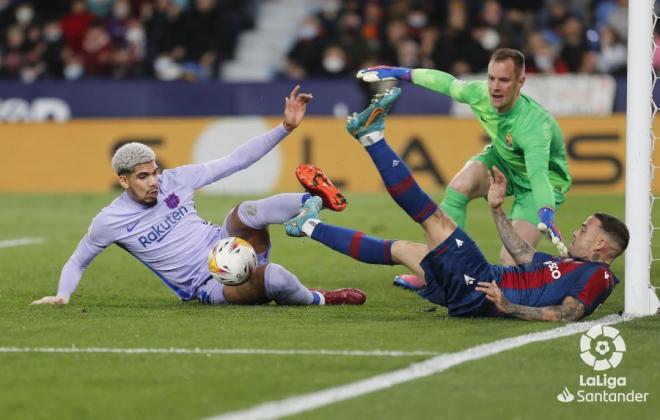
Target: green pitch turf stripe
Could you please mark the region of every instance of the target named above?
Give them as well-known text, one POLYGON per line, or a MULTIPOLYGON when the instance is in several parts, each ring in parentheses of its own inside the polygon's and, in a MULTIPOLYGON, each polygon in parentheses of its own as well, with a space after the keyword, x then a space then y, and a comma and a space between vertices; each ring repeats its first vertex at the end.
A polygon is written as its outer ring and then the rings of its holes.
POLYGON ((36 244, 40 244, 44 242, 44 238, 31 238, 27 237, 25 238, 21 238, 5 240, 0 240, 0 248, 7 248, 19 246, 36 244))
POLYGON ((572 335, 586 331, 595 325, 611 325, 632 319, 632 316, 610 315, 594 321, 573 323, 559 328, 504 339, 480 345, 457 352, 444 354, 411 365, 405 368, 344 385, 277 401, 266 402, 255 407, 211 417, 206 420, 261 420, 277 418, 296 414, 391 387, 399 384, 435 374, 466 362, 479 359, 529 344, 572 335))
POLYGON ((269 355, 309 355, 332 356, 401 357, 424 356, 437 356, 438 352, 418 351, 361 350, 340 350, 318 349, 227 349, 181 348, 91 348, 63 347, 0 347, 0 353, 104 353, 137 355, 148 354, 189 354, 212 355, 216 354, 225 355, 244 355, 248 354, 269 355))

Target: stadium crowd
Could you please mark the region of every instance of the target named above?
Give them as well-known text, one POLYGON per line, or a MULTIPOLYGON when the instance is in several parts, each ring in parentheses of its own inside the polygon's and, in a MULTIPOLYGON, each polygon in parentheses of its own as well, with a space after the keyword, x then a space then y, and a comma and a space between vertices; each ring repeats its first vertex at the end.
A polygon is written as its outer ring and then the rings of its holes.
MULTIPOLYGON (((526 52, 529 73, 597 73, 624 74, 626 64, 627 0, 379 0, 321 0, 319 9, 305 19, 292 43, 281 77, 294 79, 347 76, 359 68, 375 63, 413 67, 437 68, 458 75, 485 71, 490 52, 500 46, 517 48, 526 52)), ((199 80, 217 80, 220 65, 234 56, 239 33, 253 27, 260 1, 254 0, 0 0, 0 29, 3 33, 0 60, 0 77, 28 82, 43 79, 109 78, 114 79, 145 78, 199 80)), ((660 52, 653 61, 660 68, 660 52)))
POLYGON ((83 78, 104 78, 119 79, 156 77, 165 80, 179 79, 200 80, 215 78, 219 64, 233 56, 240 32, 253 26, 256 0, 0 0, 0 27, 3 34, 1 48, 0 73, 4 79, 19 79, 26 82, 42 79, 56 79, 77 80, 83 78))
POLYGON ((325 0, 322 11, 308 17, 301 28, 299 38, 288 55, 287 76, 297 79, 309 76, 342 76, 373 64, 385 64, 411 68, 418 67, 439 69, 457 75, 484 72, 491 54, 496 48, 504 46, 518 49, 526 53, 528 73, 608 73, 616 75, 626 73, 627 0, 449 0, 389 1, 325 0))

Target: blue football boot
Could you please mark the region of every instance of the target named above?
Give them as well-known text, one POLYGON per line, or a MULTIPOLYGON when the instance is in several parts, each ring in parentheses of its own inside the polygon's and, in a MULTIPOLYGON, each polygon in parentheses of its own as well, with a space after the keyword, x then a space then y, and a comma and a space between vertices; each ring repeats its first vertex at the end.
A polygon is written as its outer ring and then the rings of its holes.
POLYGON ((319 219, 319 212, 323 205, 322 197, 317 196, 313 196, 304 203, 300 213, 295 217, 285 223, 285 230, 288 236, 299 237, 305 236, 302 230, 302 227, 305 222, 310 219, 319 219))
POLYGON ((347 118, 346 130, 355 138, 358 139, 370 133, 380 131, 384 131, 384 119, 391 109, 394 103, 402 93, 400 87, 392 87, 381 94, 377 94, 372 97, 371 104, 359 114, 355 113, 347 118))

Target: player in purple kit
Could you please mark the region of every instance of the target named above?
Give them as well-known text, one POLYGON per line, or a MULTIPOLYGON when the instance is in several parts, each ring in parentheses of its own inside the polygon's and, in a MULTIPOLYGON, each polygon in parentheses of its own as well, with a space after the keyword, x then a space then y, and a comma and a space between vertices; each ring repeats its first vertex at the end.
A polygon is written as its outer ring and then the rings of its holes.
MULTIPOLYGON (((112 165, 124 192, 94 218, 87 233, 62 269, 57 294, 37 300, 32 304, 67 304, 86 268, 97 255, 114 242, 148 267, 184 301, 196 299, 207 304, 259 304, 273 300, 280 304, 362 304, 367 297, 358 289, 340 289, 336 291, 308 290, 295 276, 280 265, 269 262, 270 243, 268 225, 282 223, 296 215, 301 205, 310 199, 310 193, 289 193, 241 203, 228 214, 222 226, 217 226, 202 219, 197 213, 194 203, 195 190, 248 167, 265 155, 301 123, 312 95, 301 92, 298 85, 285 100, 284 121, 274 129, 249 141, 225 157, 201 164, 193 164, 159 172, 154 151, 141 143, 129 143, 117 150, 112 159, 112 165), (248 281, 237 286, 226 286, 211 278, 207 262, 209 251, 218 240, 229 236, 238 236, 250 242, 257 253, 258 264, 248 281)), ((330 190, 316 190, 322 195, 330 190)))
POLYGON ((624 223, 612 216, 600 213, 590 216, 573 235, 568 257, 556 257, 536 251, 516 233, 501 207, 506 191, 506 178, 497 167, 492 167, 488 200, 501 240, 518 266, 490 265, 473 240, 455 224, 417 184, 405 162, 390 148, 383 137, 384 119, 401 90, 394 87, 381 97, 377 96, 365 111, 348 119, 347 130, 363 145, 375 164, 392 198, 412 219, 420 224, 427 238, 426 244, 372 237, 360 232, 321 222, 318 217, 319 201, 309 200, 303 207, 301 213, 285 224, 289 236, 306 236, 361 262, 388 265, 403 264, 426 283, 418 293, 429 301, 447 307, 450 316, 510 316, 529 320, 574 321, 590 314, 608 297, 618 281, 610 269, 610 263, 626 249, 630 237, 624 223))

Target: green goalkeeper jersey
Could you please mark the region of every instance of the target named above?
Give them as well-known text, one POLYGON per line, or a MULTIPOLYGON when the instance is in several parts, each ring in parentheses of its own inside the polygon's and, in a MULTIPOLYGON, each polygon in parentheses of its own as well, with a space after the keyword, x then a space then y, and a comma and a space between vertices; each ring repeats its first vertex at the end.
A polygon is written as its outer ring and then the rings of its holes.
POLYGON ((563 136, 557 121, 539 104, 528 96, 522 93, 510 111, 499 114, 491 104, 486 81, 462 81, 447 73, 435 70, 415 69, 412 74, 412 80, 415 84, 449 96, 459 102, 468 104, 491 140, 490 151, 496 154, 509 184, 507 190, 508 194, 515 194, 531 190, 538 208, 545 207, 556 207, 555 192, 562 195, 568 191, 573 181, 569 173, 563 136))

